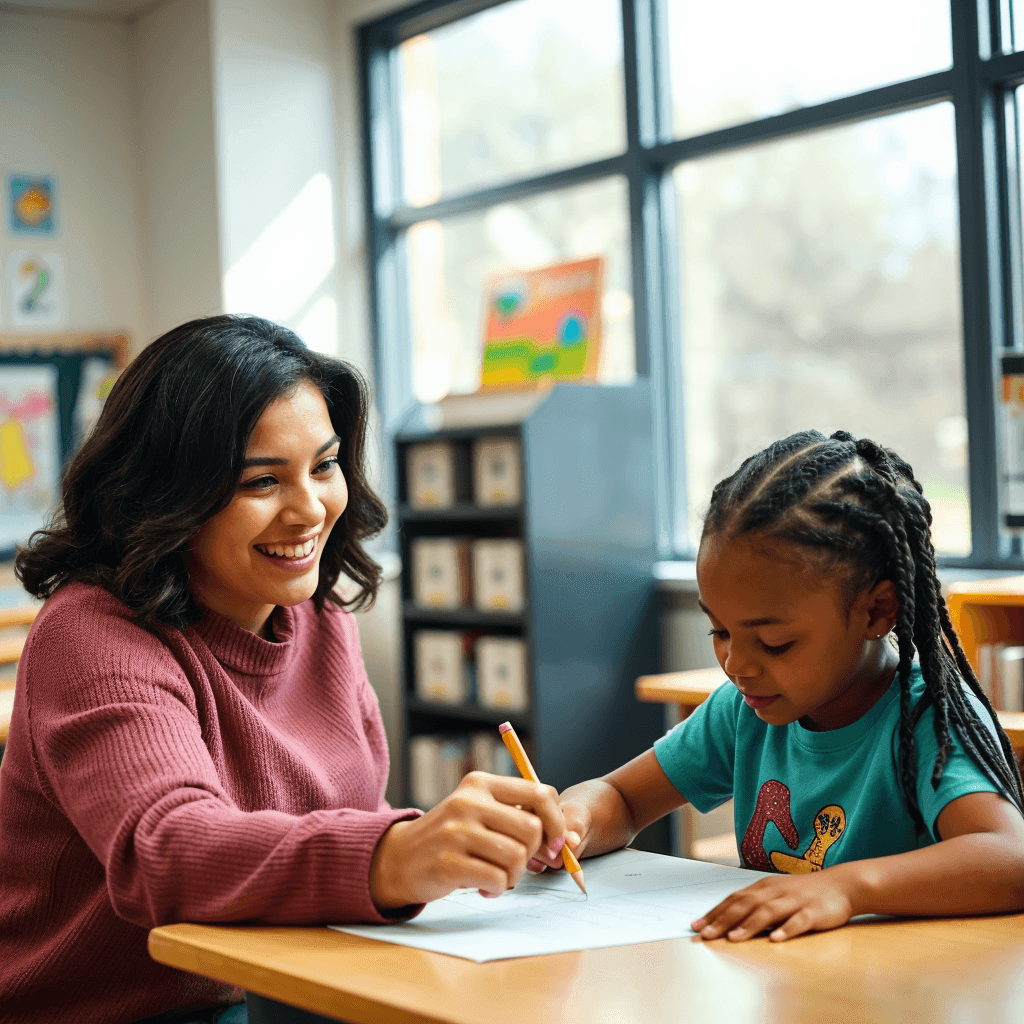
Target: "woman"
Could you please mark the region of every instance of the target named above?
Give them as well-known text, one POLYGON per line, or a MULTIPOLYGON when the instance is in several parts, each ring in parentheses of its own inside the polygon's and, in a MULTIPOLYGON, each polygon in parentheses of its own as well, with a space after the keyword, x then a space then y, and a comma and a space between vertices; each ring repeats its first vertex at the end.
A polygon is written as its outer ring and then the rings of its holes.
POLYGON ((380 569, 361 547, 387 520, 364 475, 367 390, 352 367, 307 350, 293 333, 262 319, 221 316, 186 323, 151 343, 115 383, 96 427, 66 470, 61 513, 53 528, 36 534, 16 559, 17 574, 30 594, 47 599, 22 653, 9 742, 0 779, 0 1016, 6 1021, 245 1021, 240 992, 154 963, 145 952, 148 928, 177 921, 301 924, 407 918, 425 902, 467 885, 495 895, 516 882, 531 857, 554 864, 565 826, 553 790, 476 773, 430 813, 391 809, 383 800, 388 757, 376 699, 365 677, 354 620, 347 610, 373 602, 380 569), (357 590, 346 603, 333 590, 343 572, 357 590))

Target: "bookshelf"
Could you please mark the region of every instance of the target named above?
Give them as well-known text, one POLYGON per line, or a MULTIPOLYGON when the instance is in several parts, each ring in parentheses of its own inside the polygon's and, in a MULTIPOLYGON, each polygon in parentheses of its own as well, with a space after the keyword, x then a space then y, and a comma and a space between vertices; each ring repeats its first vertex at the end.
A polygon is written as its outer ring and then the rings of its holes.
MULTIPOLYGON (((395 433, 399 532, 403 569, 402 631, 404 662, 401 707, 403 730, 402 759, 406 801, 413 804, 410 744, 416 737, 493 730, 505 719, 513 722, 541 778, 558 789, 607 772, 645 750, 665 728, 662 710, 635 700, 634 679, 656 670, 659 652, 656 602, 652 569, 656 556, 651 400, 645 381, 629 386, 560 385, 544 392, 452 397, 435 406, 415 407, 395 433), (471 700, 453 706, 425 699, 416 693, 416 633, 426 628, 521 639, 524 643, 528 702, 523 710, 483 707, 471 700), (413 545, 422 538, 465 538, 522 542, 524 608, 512 611, 482 610, 476 607, 425 607, 415 602, 413 545), (473 444, 483 438, 516 440, 520 455, 520 494, 513 504, 481 507, 473 501, 473 444), (455 459, 454 498, 447 507, 415 508, 410 500, 409 449, 436 441, 449 443, 455 459)), ((638 846, 666 853, 670 848, 667 820, 645 829, 638 846)))

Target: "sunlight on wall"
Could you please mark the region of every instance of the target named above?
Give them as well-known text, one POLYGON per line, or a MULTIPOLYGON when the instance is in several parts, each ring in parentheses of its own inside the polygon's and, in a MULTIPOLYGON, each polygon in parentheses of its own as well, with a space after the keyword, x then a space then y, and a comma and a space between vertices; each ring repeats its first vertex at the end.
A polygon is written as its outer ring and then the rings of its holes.
POLYGON ((255 314, 283 323, 297 331, 311 347, 331 353, 335 350, 337 303, 329 297, 317 298, 317 293, 335 267, 336 253, 333 232, 334 215, 331 182, 323 172, 314 175, 298 194, 265 229, 252 245, 224 276, 224 303, 226 311, 255 314), (301 325, 308 325, 309 337, 301 325))
POLYGON ((338 305, 334 297, 324 296, 315 302, 309 310, 293 328, 312 350, 330 355, 336 355, 336 341, 338 334, 338 305))

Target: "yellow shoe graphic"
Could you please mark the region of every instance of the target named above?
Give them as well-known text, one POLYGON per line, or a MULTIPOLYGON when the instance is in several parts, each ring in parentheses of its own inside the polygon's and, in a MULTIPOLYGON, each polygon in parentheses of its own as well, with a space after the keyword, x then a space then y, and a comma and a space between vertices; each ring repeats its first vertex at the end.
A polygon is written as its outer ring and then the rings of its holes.
POLYGON ((796 874, 809 873, 822 870, 827 851, 843 834, 846 824, 846 814, 840 805, 828 805, 817 813, 814 824, 815 836, 803 856, 799 857, 776 851, 770 853, 771 860, 776 869, 785 873, 796 874))

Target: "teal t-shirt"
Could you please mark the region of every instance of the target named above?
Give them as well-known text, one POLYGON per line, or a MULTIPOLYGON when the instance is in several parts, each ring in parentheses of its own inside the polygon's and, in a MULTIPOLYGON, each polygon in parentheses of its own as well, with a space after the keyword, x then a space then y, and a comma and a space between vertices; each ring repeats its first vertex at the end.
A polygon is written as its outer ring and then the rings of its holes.
MULTIPOLYGON (((937 841, 934 826, 939 813, 953 799, 972 792, 999 792, 998 788, 964 751, 953 730, 954 751, 945 764, 938 790, 932 789, 931 778, 937 746, 931 707, 923 715, 915 730, 917 754, 917 797, 928 833, 918 836, 902 798, 895 759, 900 714, 898 677, 873 707, 855 723, 830 731, 810 731, 797 722, 781 727, 762 722, 733 685, 722 685, 688 718, 654 744, 655 755, 672 784, 701 812, 706 812, 734 797, 736 837, 745 867, 799 874, 844 862, 905 852, 937 841)), ((923 693, 924 682, 916 665, 911 678, 913 701, 923 693)), ((983 722, 991 718, 972 693, 968 695, 983 722)))

